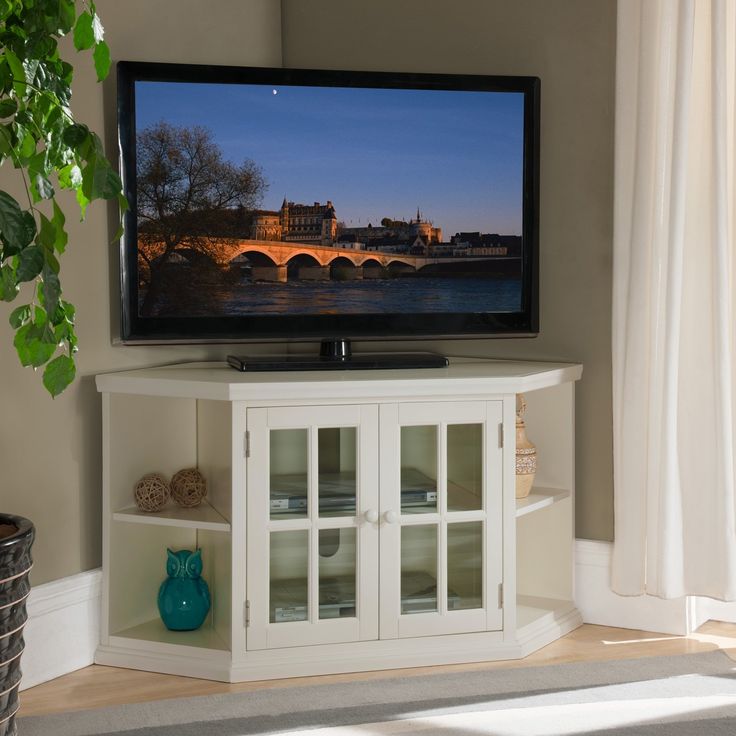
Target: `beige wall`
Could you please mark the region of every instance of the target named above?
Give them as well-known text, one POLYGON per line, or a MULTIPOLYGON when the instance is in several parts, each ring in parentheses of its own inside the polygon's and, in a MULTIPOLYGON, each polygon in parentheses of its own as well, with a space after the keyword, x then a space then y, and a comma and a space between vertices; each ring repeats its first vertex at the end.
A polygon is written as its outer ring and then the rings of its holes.
POLYGON ((605 540, 613 539, 611 348, 613 125, 616 0, 372 0, 365 2, 338 0, 283 0, 283 66, 302 67, 529 75, 541 77, 541 217, 540 234, 541 336, 532 340, 463 341, 444 344, 447 354, 577 361, 586 365, 577 394, 577 536, 605 540))
MULTIPOLYGON (((219 0, 205 4, 199 0, 97 0, 114 59, 278 66, 282 63, 282 14, 284 66, 301 66, 539 75, 542 79, 542 336, 536 340, 454 342, 442 346, 450 353, 583 361, 587 368, 579 391, 578 488, 578 536, 607 539, 612 537, 610 342, 612 129, 615 0, 363 0, 219 0)), ((81 351, 78 362, 80 380, 54 402, 42 390, 39 376, 19 367, 9 347, 12 337, 4 311, 0 309, 0 394, 4 419, 0 424, 0 509, 33 518, 37 528, 35 584, 99 566, 100 562, 101 403, 92 378, 98 372, 169 362, 224 357, 228 347, 121 347, 110 344, 116 321, 116 249, 107 243, 113 230, 104 205, 93 206, 83 227, 70 215, 70 245, 61 265, 66 298, 77 305, 81 351)), ((79 56, 73 107, 80 118, 104 134, 110 152, 115 149, 114 80, 96 86, 89 59, 79 56)), ((4 169, 0 186, 15 189, 4 169)))

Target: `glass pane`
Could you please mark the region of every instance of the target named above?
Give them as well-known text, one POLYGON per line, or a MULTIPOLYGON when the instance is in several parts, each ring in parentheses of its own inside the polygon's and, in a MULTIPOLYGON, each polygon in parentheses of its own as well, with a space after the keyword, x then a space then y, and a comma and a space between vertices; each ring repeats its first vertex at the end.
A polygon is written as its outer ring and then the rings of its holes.
POLYGON ((482 507, 483 469, 482 453, 483 429, 481 424, 458 424, 447 426, 447 511, 480 510, 482 507))
POLYGON ((351 528, 319 530, 319 619, 356 617, 356 528, 351 528))
POLYGON ((407 426, 401 428, 401 513, 432 513, 437 511, 437 460, 438 428, 435 424, 428 426, 407 426))
POLYGON ((303 518, 307 516, 308 478, 308 429, 303 429, 270 430, 270 514, 272 519, 303 518))
POLYGON ((433 612, 438 610, 437 595, 437 525, 417 526, 402 526, 401 533, 401 614, 433 612))
POLYGON ((309 553, 309 532, 305 530, 272 532, 270 536, 270 623, 276 623, 308 620, 308 575, 309 553))
POLYGON ((448 572, 447 579, 448 611, 456 610, 482 608, 483 594, 483 525, 481 521, 447 524, 447 558, 448 572))
POLYGON ((340 428, 319 428, 318 433, 318 468, 319 516, 354 516, 356 512, 356 443, 357 433, 355 427, 342 427, 340 428))

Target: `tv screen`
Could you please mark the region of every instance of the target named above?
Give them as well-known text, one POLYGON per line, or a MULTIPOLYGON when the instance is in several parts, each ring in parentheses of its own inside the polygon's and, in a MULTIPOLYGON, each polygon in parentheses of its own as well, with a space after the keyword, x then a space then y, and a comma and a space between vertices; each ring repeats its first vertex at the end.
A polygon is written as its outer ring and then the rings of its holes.
POLYGON ((539 82, 537 78, 225 67, 123 62, 118 63, 118 117, 124 186, 129 202, 121 251, 122 341, 129 342, 249 341, 500 336, 529 336, 537 332, 539 82))

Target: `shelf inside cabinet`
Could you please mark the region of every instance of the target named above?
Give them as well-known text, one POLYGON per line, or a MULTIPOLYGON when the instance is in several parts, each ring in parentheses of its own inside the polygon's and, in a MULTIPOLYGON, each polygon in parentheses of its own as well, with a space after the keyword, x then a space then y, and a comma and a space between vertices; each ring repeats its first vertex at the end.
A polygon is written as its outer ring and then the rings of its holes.
POLYGON ((526 498, 516 499, 516 518, 520 517, 538 510, 552 505, 567 498, 571 495, 569 490, 564 489, 533 487, 531 492, 526 498))
POLYGON ((222 651, 229 651, 230 647, 218 634, 215 629, 206 624, 194 631, 171 631, 167 629, 161 620, 157 618, 112 634, 112 636, 122 639, 151 642, 155 642, 163 644, 183 646, 222 651))
POLYGON ((197 507, 187 508, 176 506, 171 506, 157 512, 143 512, 134 505, 121 509, 113 514, 113 519, 117 521, 141 524, 146 524, 227 532, 231 532, 231 525, 214 507, 205 500, 197 507))

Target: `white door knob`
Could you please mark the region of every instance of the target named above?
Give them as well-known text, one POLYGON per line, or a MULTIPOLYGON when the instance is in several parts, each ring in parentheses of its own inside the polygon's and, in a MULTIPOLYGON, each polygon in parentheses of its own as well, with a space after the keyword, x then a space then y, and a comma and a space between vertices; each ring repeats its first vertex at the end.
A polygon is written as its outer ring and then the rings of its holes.
POLYGON ((384 520, 390 524, 394 524, 398 522, 398 516, 395 511, 389 510, 384 513, 384 520))
POLYGON ((373 509, 369 509, 364 513, 364 517, 366 521, 370 523, 376 523, 379 519, 379 512, 373 509))

